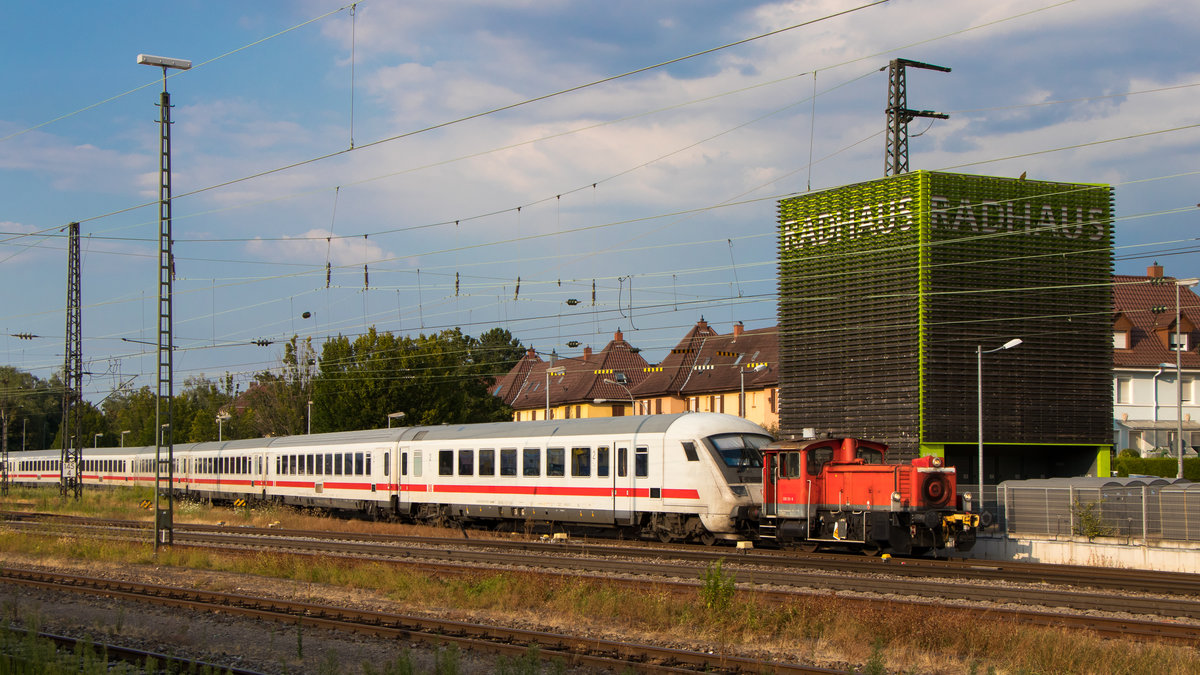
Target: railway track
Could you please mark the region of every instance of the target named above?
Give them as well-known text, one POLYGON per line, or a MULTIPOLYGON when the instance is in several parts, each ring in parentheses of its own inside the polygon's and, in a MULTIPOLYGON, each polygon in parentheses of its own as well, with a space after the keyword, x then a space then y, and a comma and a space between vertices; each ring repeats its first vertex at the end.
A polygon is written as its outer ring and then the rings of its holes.
MULTIPOLYGON (((959 609, 1029 624, 1085 628, 1108 636, 1138 636, 1192 644, 1200 639, 1200 626, 1128 615, 1200 619, 1200 604, 1190 592, 1196 582, 1195 575, 1166 575, 1184 578, 1169 589, 1177 594, 1153 597, 1049 587, 1047 577, 1075 581, 1079 572, 1046 569, 1054 566, 1034 565, 1030 577, 1021 576, 1022 565, 947 564, 943 561, 885 561, 831 556, 782 556, 774 553, 741 555, 696 548, 631 547, 585 543, 552 544, 498 540, 367 535, 199 525, 176 526, 176 545, 238 550, 268 548, 303 555, 381 559, 411 566, 433 575, 475 575, 504 566, 549 576, 601 575, 612 583, 695 595, 703 563, 724 559, 727 570, 734 572, 743 590, 752 590, 763 602, 791 603, 799 593, 855 593, 870 596, 859 601, 843 594, 840 601, 864 603, 885 601, 935 606, 924 598, 954 599, 977 604, 959 609), (1046 611, 1037 608, 1067 608, 1079 611, 1101 611, 1121 615, 1112 617, 1046 611), (961 578, 973 577, 973 583, 947 584, 945 580, 956 568, 961 578), (995 580, 1024 582, 1018 586, 996 585, 995 580), (994 602, 1027 607, 995 607, 994 602)), ((129 521, 102 523, 87 519, 57 519, 61 527, 99 527, 101 532, 122 531, 138 537, 146 525, 129 521)), ((1118 589, 1115 580, 1099 579, 1089 586, 1118 589)), ((1136 572, 1120 571, 1136 579, 1136 572)))
POLYGON ((56 591, 70 591, 189 610, 218 612, 230 615, 405 641, 437 644, 454 643, 461 648, 518 658, 535 645, 544 659, 561 658, 568 665, 620 670, 630 668, 647 673, 765 673, 823 675, 846 672, 798 664, 773 662, 731 655, 685 650, 497 626, 292 601, 241 594, 234 594, 14 568, 0 568, 0 581, 56 591))

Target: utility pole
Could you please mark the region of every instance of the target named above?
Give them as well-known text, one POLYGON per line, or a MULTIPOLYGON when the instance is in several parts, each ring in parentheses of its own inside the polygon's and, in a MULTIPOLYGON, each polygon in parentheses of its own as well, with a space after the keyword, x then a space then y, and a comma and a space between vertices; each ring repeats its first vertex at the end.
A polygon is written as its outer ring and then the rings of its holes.
POLYGON ((892 60, 889 65, 889 80, 887 116, 887 143, 885 165, 885 176, 900 175, 909 171, 908 154, 908 123, 914 119, 920 117, 947 119, 949 115, 928 110, 918 111, 907 108, 906 79, 906 67, 911 67, 948 72, 952 72, 950 68, 898 58, 892 60))
POLYGON ((81 499, 82 489, 82 371, 81 315, 80 223, 74 222, 69 224, 68 259, 68 276, 66 310, 66 338, 63 380, 64 387, 63 396, 62 436, 60 474, 60 493, 62 497, 73 496, 75 500, 81 499))

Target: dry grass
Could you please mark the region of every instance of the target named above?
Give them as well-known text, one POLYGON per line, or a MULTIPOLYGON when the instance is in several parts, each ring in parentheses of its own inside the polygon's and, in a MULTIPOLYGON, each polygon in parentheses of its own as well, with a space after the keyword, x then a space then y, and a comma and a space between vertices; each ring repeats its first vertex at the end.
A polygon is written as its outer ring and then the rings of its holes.
MULTIPOLYGON (((377 592, 411 611, 428 611, 492 622, 518 621, 615 638, 658 640, 694 648, 751 651, 789 660, 834 664, 882 664, 891 672, 936 673, 1119 673, 1200 672, 1200 655, 1194 649, 1134 641, 1106 640, 1086 632, 1023 626, 958 609, 882 604, 847 603, 833 595, 803 597, 784 607, 768 605, 746 590, 718 608, 702 593, 683 599, 665 590, 659 593, 630 591, 595 579, 550 580, 533 574, 483 571, 468 578, 439 579, 381 562, 326 560, 272 553, 220 554, 200 550, 166 549, 155 555, 150 546, 43 535, 18 537, 0 531, 0 550, 49 558, 67 558, 215 570, 318 583, 377 592)), ((332 526, 328 517, 274 511, 244 514, 216 509, 194 518, 207 523, 244 517, 253 524, 276 522, 287 528, 308 529, 332 526)), ((412 527, 338 520, 337 529, 413 533, 412 527)))

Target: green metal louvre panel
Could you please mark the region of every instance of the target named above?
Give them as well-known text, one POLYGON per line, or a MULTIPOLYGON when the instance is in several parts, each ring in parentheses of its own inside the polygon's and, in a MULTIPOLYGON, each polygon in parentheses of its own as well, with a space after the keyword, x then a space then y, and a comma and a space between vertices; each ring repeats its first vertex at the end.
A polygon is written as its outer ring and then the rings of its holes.
POLYGON ((930 172, 930 222, 926 261, 925 350, 921 376, 924 390, 921 439, 933 443, 972 443, 977 439, 976 347, 995 348, 1015 337, 1025 341, 1017 348, 983 356, 985 437, 996 443, 1108 443, 1111 438, 1111 353, 1112 191, 1109 186, 1058 183, 930 172))
POLYGON ((910 174, 783 200, 779 203, 780 237, 779 297, 780 351, 780 425, 786 435, 811 427, 822 433, 857 435, 884 440, 900 451, 910 453, 916 448, 919 410, 918 311, 919 236, 917 175, 910 174))

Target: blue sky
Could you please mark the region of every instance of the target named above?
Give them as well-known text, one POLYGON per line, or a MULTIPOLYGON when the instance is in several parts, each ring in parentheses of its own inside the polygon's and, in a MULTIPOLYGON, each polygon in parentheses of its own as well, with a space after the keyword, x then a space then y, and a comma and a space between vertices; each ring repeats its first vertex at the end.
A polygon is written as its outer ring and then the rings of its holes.
POLYGON ((242 382, 276 363, 289 336, 357 335, 368 327, 413 334, 457 326, 473 336, 499 325, 542 352, 601 348, 618 329, 654 363, 702 316, 724 333, 738 320, 751 329, 775 324, 775 204, 778 197, 882 177, 888 60, 900 57, 952 67, 954 72, 909 71, 909 106, 951 113, 949 120, 911 125, 910 168, 1114 184, 1117 197, 1116 273, 1139 274, 1156 259, 1174 276, 1200 276, 1197 247, 1200 68, 1190 46, 1200 42, 1200 12, 1190 3, 1030 0, 992 3, 896 0, 824 20, 864 2, 361 2, 354 8, 324 1, 104 3, 69 1, 7 4, 0 16, 0 328, 3 362, 46 378, 62 366, 66 263, 62 225, 83 221, 83 327, 87 398, 99 401, 121 382, 154 385, 156 340, 158 71, 134 63, 139 52, 189 59, 197 66, 168 80, 173 106, 176 380, 229 373, 242 382), (811 24, 676 64, 454 124, 446 123, 805 22, 811 24))

